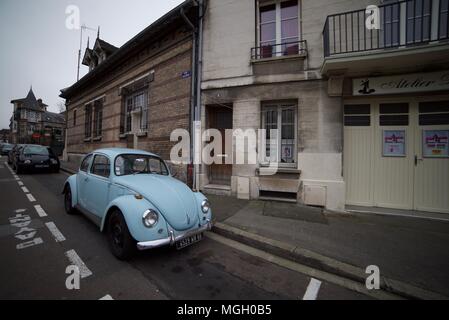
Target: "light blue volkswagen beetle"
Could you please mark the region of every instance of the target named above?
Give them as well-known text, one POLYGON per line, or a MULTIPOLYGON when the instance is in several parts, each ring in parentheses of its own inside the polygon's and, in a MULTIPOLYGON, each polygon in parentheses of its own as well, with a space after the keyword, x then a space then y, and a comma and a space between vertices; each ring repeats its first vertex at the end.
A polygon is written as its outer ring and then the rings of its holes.
POLYGON ((164 246, 176 246, 178 250, 201 240, 204 232, 211 229, 212 214, 209 202, 204 195, 198 192, 194 192, 183 183, 173 177, 164 161, 155 154, 137 150, 112 148, 98 150, 88 155, 83 159, 78 173, 68 178, 63 189, 65 209, 68 214, 73 214, 80 211, 98 225, 101 231, 106 232, 112 253, 119 259, 124 260, 130 258, 135 249, 144 250, 164 246))

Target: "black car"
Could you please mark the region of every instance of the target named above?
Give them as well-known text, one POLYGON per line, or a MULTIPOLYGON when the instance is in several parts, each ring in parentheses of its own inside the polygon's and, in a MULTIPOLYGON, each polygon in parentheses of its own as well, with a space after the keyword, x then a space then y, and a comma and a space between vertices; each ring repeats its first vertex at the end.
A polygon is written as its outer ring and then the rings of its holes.
POLYGON ((2 156, 7 155, 8 155, 11 150, 12 150, 13 146, 12 144, 3 144, 1 148, 1 154, 2 156))
POLYGON ((58 158, 49 147, 42 146, 38 145, 26 145, 21 148, 19 148, 13 160, 13 167, 17 174, 24 172, 39 171, 44 170, 58 173, 60 168, 60 163, 58 158))

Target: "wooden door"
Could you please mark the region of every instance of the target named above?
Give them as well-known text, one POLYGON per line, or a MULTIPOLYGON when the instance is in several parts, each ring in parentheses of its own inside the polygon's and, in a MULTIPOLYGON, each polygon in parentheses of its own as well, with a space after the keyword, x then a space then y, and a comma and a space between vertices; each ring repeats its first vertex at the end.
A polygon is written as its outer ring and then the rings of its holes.
POLYGON ((226 153, 226 129, 232 129, 233 125, 233 116, 232 107, 220 106, 209 106, 207 114, 208 118, 208 129, 216 129, 220 131, 222 139, 222 154, 214 154, 215 157, 222 158, 222 164, 217 164, 215 163, 209 166, 209 180, 210 184, 227 185, 231 185, 232 168, 232 164, 225 164, 226 159, 231 159, 232 155, 226 153))

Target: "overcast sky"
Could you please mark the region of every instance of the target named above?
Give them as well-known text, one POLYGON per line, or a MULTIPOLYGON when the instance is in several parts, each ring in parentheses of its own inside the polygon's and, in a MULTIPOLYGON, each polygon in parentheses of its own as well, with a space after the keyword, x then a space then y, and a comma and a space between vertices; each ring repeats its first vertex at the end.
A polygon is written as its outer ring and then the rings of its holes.
MULTIPOLYGON (((31 85, 37 98, 42 98, 44 103, 49 104, 49 111, 58 112, 59 90, 76 82, 77 63, 79 46, 80 31, 66 29, 66 8, 70 5, 76 5, 80 10, 80 19, 82 24, 95 29, 100 25, 101 29, 100 37, 106 41, 118 47, 122 45, 161 16, 184 1, 181 0, 27 0, 0 0, 0 39, 1 43, 0 76, 0 128, 8 128, 13 106, 9 102, 14 99, 24 98, 27 94, 31 85)), ((96 37, 96 31, 86 31, 84 38, 84 49, 89 35, 91 47, 96 37)), ((87 67, 81 66, 81 76, 87 72, 87 67)))

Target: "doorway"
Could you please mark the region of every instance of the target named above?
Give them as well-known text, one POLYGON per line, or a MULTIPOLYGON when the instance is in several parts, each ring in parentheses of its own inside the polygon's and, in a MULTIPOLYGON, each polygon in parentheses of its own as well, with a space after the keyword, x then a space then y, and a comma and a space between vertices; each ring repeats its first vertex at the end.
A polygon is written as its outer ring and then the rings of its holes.
POLYGON ((232 105, 220 105, 218 106, 213 105, 207 106, 206 121, 207 129, 217 129, 221 134, 222 139, 221 143, 222 149, 222 154, 212 154, 214 158, 222 159, 222 164, 213 163, 208 168, 208 172, 209 184, 216 185, 231 186, 232 168, 232 164, 226 164, 225 161, 231 159, 232 155, 227 153, 226 142, 226 129, 233 129, 233 112, 232 105))

